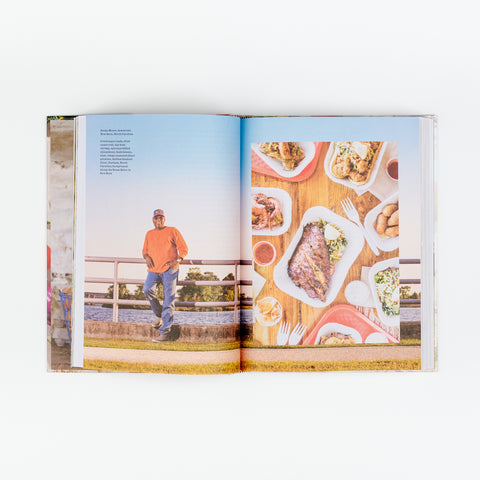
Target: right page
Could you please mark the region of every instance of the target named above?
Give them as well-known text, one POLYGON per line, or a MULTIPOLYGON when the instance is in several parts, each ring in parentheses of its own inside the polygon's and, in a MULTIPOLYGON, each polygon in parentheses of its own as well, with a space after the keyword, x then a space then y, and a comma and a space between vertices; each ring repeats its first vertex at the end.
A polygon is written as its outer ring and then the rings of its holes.
POLYGON ((421 263, 422 159, 420 119, 415 117, 275 117, 244 119, 242 131, 242 256, 251 266, 245 268, 246 281, 251 280, 251 311, 243 316, 243 336, 242 365, 244 370, 272 371, 371 370, 416 370, 422 368, 421 325, 422 280, 433 284, 433 276, 422 279, 421 263))

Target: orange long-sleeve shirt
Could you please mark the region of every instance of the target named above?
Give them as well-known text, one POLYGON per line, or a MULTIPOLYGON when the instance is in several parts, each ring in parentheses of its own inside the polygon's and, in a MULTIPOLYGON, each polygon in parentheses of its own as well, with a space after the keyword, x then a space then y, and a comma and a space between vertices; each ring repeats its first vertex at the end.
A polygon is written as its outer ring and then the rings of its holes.
POLYGON ((185 241, 179 231, 173 227, 165 227, 159 230, 153 229, 146 233, 143 249, 143 255, 148 254, 152 259, 154 263, 154 267, 147 270, 151 272, 160 273, 165 272, 169 267, 165 265, 167 262, 175 260, 179 257, 184 258, 188 252, 188 248, 185 241))

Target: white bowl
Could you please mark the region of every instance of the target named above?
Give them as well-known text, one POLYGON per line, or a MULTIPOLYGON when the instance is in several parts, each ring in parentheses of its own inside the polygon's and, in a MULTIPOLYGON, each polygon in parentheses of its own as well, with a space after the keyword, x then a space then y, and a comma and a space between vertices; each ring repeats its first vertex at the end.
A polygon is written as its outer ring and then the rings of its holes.
POLYGON ((258 242, 253 246, 252 251, 252 256, 253 260, 257 265, 261 267, 265 267, 270 265, 275 261, 277 254, 275 247, 270 242, 263 240, 258 242), (271 246, 273 250, 273 256, 271 260, 267 263, 259 263, 255 258, 255 249, 261 244, 267 244, 271 246))
POLYGON ((367 301, 370 296, 370 289, 368 285, 364 282, 359 280, 354 280, 349 283, 346 287, 344 292, 346 299, 350 304, 360 306, 365 306, 367 301))

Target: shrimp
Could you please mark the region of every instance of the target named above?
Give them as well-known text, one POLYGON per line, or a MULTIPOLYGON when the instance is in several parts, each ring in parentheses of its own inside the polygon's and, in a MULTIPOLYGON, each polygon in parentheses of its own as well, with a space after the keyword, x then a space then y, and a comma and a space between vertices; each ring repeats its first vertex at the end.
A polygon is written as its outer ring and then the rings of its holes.
POLYGON ((351 180, 358 183, 366 181, 365 180, 365 175, 357 172, 352 172, 350 175, 351 180))
POLYGON ((262 229, 266 227, 269 223, 269 217, 267 211, 265 207, 262 208, 252 207, 252 228, 255 229, 262 229))
POLYGON ((252 229, 261 229, 265 228, 268 224, 269 220, 268 213, 265 203, 269 199, 264 195, 260 193, 252 196, 252 229))
POLYGON ((351 171, 351 167, 349 162, 337 162, 332 168, 332 170, 333 174, 339 178, 343 178, 349 175, 351 171))
POLYGON ((368 168, 368 162, 363 160, 357 163, 357 169, 360 174, 363 174, 367 172, 368 168))
POLYGON ((268 205, 268 197, 265 195, 261 193, 260 193, 253 195, 252 199, 253 201, 253 205, 259 208, 265 208, 266 205, 268 205))
POLYGON ((260 229, 268 227, 271 230, 274 226, 283 224, 283 217, 281 211, 282 206, 279 200, 273 197, 268 197, 261 193, 259 193, 252 196, 252 228, 256 229, 260 229))
POLYGON ((268 199, 269 203, 269 208, 272 209, 270 216, 273 219, 276 215, 281 214, 281 204, 279 200, 273 197, 269 197, 268 199))

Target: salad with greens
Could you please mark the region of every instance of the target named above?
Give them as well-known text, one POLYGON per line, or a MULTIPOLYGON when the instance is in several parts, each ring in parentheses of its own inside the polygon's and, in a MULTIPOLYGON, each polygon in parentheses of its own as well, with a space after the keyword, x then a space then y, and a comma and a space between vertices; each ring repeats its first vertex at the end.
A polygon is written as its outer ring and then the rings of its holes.
POLYGON ((328 222, 324 220, 320 219, 319 222, 315 222, 320 228, 323 234, 329 253, 331 263, 335 264, 342 258, 344 250, 348 243, 343 231, 334 224, 328 222))
POLYGON ((399 268, 394 267, 390 267, 386 269, 378 272, 374 276, 378 297, 382 306, 383 313, 388 316, 399 315, 400 311, 400 289, 399 268))

